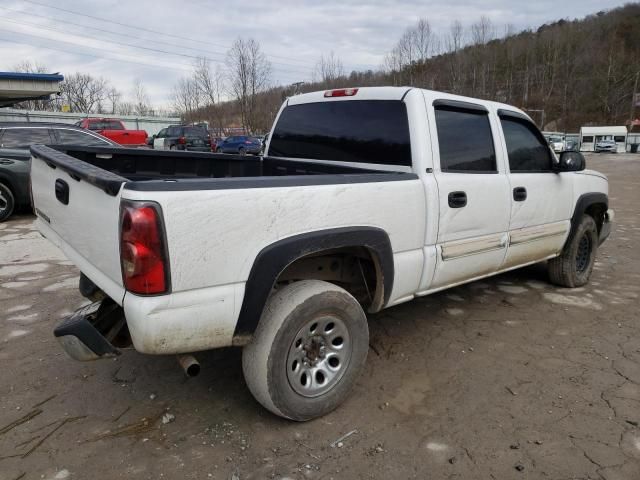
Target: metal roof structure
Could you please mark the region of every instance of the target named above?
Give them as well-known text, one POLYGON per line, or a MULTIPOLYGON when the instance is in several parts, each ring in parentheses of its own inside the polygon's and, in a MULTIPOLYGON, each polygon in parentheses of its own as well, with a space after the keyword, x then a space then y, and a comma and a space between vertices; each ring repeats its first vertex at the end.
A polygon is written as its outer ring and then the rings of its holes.
POLYGON ((48 99, 50 95, 59 93, 59 85, 64 79, 63 75, 56 73, 52 74, 34 73, 8 72, 0 72, 0 106, 10 106, 23 101, 41 99, 48 99))
POLYGON ((603 135, 626 136, 628 132, 626 126, 582 126, 581 129, 581 135, 603 135))

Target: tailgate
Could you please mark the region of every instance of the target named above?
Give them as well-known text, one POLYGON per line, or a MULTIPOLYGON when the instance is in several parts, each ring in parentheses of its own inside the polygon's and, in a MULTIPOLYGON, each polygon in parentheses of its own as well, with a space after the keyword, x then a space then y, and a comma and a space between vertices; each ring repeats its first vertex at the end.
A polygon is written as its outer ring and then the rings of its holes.
POLYGON ((32 147, 31 184, 34 207, 38 218, 37 224, 42 234, 59 247, 76 266, 117 303, 121 304, 124 293, 122 283, 119 250, 119 218, 121 186, 126 179, 48 147, 37 145, 32 147))

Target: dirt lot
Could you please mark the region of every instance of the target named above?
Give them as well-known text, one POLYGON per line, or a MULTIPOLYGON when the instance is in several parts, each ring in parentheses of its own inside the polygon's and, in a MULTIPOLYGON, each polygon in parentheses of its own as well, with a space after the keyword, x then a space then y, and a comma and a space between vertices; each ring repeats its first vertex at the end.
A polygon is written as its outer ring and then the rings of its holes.
POLYGON ((185 380, 173 357, 147 357, 130 350, 118 359, 82 364, 67 359, 51 335, 53 325, 84 302, 77 290, 77 270, 33 230, 32 217, 19 217, 0 226, 0 479, 196 479, 329 478, 592 479, 640 479, 640 321, 638 313, 640 285, 640 155, 600 155, 587 158, 588 165, 610 175, 612 207, 616 210, 617 229, 601 250, 590 286, 570 291, 548 285, 544 265, 535 266, 414 301, 370 317, 371 345, 366 371, 349 400, 334 413, 313 422, 297 424, 274 417, 254 402, 242 379, 239 349, 201 353, 202 373, 196 379, 185 380), (12 421, 31 419, 11 428, 12 421))

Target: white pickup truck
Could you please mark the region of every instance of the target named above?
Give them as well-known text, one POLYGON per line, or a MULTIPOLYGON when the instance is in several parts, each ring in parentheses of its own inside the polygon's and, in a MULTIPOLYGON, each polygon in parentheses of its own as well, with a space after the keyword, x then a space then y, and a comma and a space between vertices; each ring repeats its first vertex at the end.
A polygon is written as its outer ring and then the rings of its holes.
POLYGON ((273 413, 293 420, 307 420, 329 412, 344 400, 362 370, 368 351, 367 312, 374 312, 450 287, 537 262, 548 261, 551 282, 567 287, 583 286, 591 275, 597 249, 610 232, 614 212, 608 209, 608 181, 602 174, 585 169, 585 159, 578 151, 555 155, 528 116, 512 106, 415 88, 387 87, 331 90, 287 98, 277 116, 263 157, 98 148, 32 147, 32 190, 40 230, 81 269, 80 292, 97 301, 64 321, 53 332, 69 355, 81 361, 116 355, 128 345, 145 354, 181 354, 195 366, 189 353, 226 346, 243 346, 243 371, 249 388, 257 400, 273 413))

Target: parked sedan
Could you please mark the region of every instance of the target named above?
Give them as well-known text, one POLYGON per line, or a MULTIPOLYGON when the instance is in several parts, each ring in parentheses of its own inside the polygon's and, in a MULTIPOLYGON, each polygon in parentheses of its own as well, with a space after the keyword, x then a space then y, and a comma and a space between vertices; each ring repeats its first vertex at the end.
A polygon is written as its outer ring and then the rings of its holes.
POLYGON ((602 152, 617 153, 617 145, 615 141, 613 140, 599 140, 595 145, 595 149, 594 147, 595 152, 602 152))
POLYGON ((218 147, 218 151, 222 153, 231 153, 243 155, 248 154, 259 154, 262 148, 262 143, 258 138, 247 136, 230 136, 221 143, 218 147))
POLYGON ((0 222, 4 221, 17 209, 30 207, 31 203, 29 187, 30 160, 31 156, 29 149, 31 144, 95 146, 119 146, 115 143, 96 133, 72 125, 57 123, 42 123, 0 122, 0 222))

